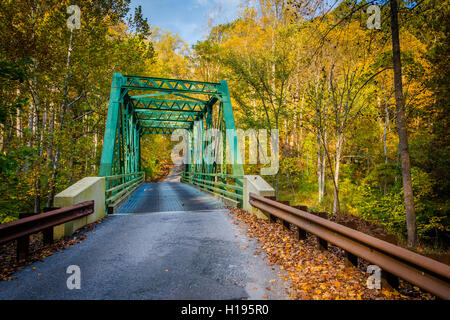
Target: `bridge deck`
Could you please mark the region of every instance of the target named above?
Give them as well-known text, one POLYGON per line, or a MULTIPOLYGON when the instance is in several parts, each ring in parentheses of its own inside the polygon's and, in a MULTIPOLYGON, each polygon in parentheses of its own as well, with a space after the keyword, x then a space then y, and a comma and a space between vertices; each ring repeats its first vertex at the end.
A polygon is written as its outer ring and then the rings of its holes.
POLYGON ((186 184, 178 182, 163 182, 161 183, 145 183, 132 194, 128 199, 116 212, 120 214, 129 213, 135 213, 137 214, 153 212, 180 211, 193 211, 212 210, 223 207, 222 203, 218 201, 214 198, 186 184))
POLYGON ((276 271, 272 270, 259 255, 252 255, 257 245, 247 239, 238 226, 234 225, 226 210, 212 197, 190 186, 177 182, 146 183, 121 206, 118 215, 111 216, 101 224, 82 242, 23 269, 15 274, 16 281, 0 281, 0 299, 261 299, 266 295, 273 299, 284 299, 288 296, 281 284, 274 286, 269 280, 278 278, 276 271), (69 265, 78 265, 81 270, 81 290, 68 290, 66 283, 68 276, 65 271, 69 265), (271 291, 265 290, 269 286, 273 287, 271 291))

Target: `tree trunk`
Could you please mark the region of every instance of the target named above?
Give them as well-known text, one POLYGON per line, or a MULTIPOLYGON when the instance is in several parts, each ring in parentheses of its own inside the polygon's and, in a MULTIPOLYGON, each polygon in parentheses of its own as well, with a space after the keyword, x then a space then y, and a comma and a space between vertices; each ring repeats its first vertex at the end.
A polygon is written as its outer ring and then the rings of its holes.
POLYGON ((406 219, 406 223, 408 235, 408 246, 413 247, 417 245, 416 221, 411 176, 411 167, 408 146, 405 110, 402 83, 402 75, 399 36, 398 13, 397 0, 390 0, 391 12, 391 26, 392 38, 393 54, 394 76, 395 94, 397 117, 397 122, 399 141, 399 149, 401 160, 402 177, 404 196, 406 219))
POLYGON ((321 185, 322 181, 322 170, 321 151, 321 144, 320 140, 319 133, 317 133, 317 146, 318 150, 317 157, 317 162, 318 182, 318 202, 321 203, 322 201, 322 189, 321 185))
MULTIPOLYGON (((385 98, 385 116, 384 127, 383 140, 383 144, 385 160, 385 164, 387 167, 388 162, 387 145, 387 130, 389 121, 388 104, 386 97, 385 98)), ((384 181, 384 196, 386 196, 387 192, 387 178, 385 174, 384 181)))
POLYGON ((41 172, 42 150, 41 132, 40 121, 40 100, 38 86, 38 81, 36 73, 37 69, 37 63, 36 59, 33 59, 33 69, 35 73, 32 82, 31 86, 32 86, 31 90, 32 101, 31 105, 35 116, 32 139, 36 143, 36 147, 39 151, 39 156, 33 164, 34 184, 34 213, 36 214, 40 213, 41 209, 41 172))
POLYGON ((343 139, 341 135, 339 135, 337 139, 336 148, 335 164, 334 181, 334 196, 333 209, 333 213, 339 212, 340 210, 339 189, 339 177, 340 163, 343 140, 343 139))
POLYGON ((327 140, 327 136, 325 131, 324 136, 323 147, 321 163, 321 171, 322 169, 321 176, 321 190, 322 200, 323 200, 325 193, 326 185, 325 187, 326 169, 326 149, 325 151, 327 140))
MULTIPOLYGON (((64 81, 63 96, 63 100, 60 117, 59 118, 59 122, 60 127, 58 131, 61 136, 64 127, 64 123, 65 115, 67 107, 68 85, 69 78, 70 72, 70 66, 72 47, 73 35, 73 31, 72 29, 70 36, 67 54, 66 72, 64 81)), ((53 200, 55 195, 56 189, 56 180, 58 168, 60 157, 60 148, 57 143, 56 148, 55 156, 53 162, 53 168, 49 186, 50 190, 49 195, 47 201, 47 206, 52 208, 53 204, 53 200)))
MULTIPOLYGON (((326 168, 325 147, 321 141, 320 137, 320 133, 318 131, 317 135, 318 153, 318 180, 319 202, 320 204, 323 200, 325 189, 325 180, 326 168)), ((324 134, 324 140, 326 144, 326 134, 324 134)))

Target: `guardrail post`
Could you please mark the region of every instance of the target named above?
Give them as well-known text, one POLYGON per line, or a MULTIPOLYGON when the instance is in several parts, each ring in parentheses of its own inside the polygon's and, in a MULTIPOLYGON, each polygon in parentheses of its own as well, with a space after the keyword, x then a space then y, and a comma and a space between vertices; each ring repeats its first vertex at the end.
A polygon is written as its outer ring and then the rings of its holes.
POLYGON ((327 251, 328 249, 328 242, 325 240, 321 238, 317 237, 317 242, 318 248, 322 251, 327 251))
POLYGON ((357 267, 358 263, 358 257, 351 253, 347 251, 345 251, 345 265, 349 266, 353 266, 357 267))
POLYGON ((20 260, 25 259, 28 257, 29 249, 29 235, 17 239, 17 260, 20 260))
POLYGON ((399 278, 391 273, 388 272, 384 270, 381 271, 381 276, 382 286, 394 288, 395 289, 399 287, 399 278))
MULTIPOLYGON (((54 239, 54 228, 52 227, 48 227, 50 228, 45 229, 42 231, 43 235, 43 243, 45 244, 49 244, 53 243, 54 239)), ((43 210, 44 213, 55 210, 60 209, 60 207, 45 207, 43 210)))
POLYGON ((306 231, 298 227, 297 226, 296 234, 297 240, 303 240, 307 238, 307 236, 306 231))
POLYGON ((54 231, 53 227, 46 228, 48 229, 43 230, 43 243, 45 244, 49 244, 53 243, 54 239, 54 231))

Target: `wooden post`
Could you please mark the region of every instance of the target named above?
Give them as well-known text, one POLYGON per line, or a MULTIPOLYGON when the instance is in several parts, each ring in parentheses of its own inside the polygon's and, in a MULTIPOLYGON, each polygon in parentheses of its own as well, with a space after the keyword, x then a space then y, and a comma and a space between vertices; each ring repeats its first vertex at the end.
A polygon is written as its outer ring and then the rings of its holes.
POLYGON ((276 216, 275 216, 271 214, 269 214, 269 221, 273 223, 275 223, 277 219, 276 216))
POLYGON ((384 270, 382 270, 381 273, 381 278, 382 286, 391 288, 396 289, 399 287, 399 278, 391 273, 388 272, 384 270))
MULTIPOLYGON (((53 227, 52 227, 45 229, 42 231, 43 235, 43 241, 44 245, 53 243, 54 239, 54 232, 53 227)), ((44 213, 60 209, 60 207, 45 207, 43 210, 44 213)))
POLYGON ((43 243, 45 244, 49 244, 53 243, 54 239, 54 232, 53 227, 49 227, 49 228, 43 230, 43 243))
POLYGON ((28 257, 29 245, 29 235, 27 235, 17 239, 17 260, 20 260, 25 259, 28 257))
POLYGON ((307 238, 306 233, 306 231, 298 227, 297 226, 296 234, 297 240, 303 240, 307 238))
POLYGON ((358 265, 358 257, 351 253, 347 251, 345 251, 345 265, 348 266, 352 266, 357 267, 358 265))
POLYGON ((319 250, 323 251, 327 251, 328 249, 328 242, 325 240, 321 238, 317 237, 317 242, 319 250))

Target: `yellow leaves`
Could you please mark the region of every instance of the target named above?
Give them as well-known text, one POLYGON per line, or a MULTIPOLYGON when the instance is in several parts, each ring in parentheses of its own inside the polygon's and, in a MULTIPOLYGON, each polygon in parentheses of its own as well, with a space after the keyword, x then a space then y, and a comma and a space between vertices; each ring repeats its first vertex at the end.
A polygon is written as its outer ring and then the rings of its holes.
POLYGON ((391 290, 384 288, 381 291, 381 292, 386 298, 391 299, 399 298, 400 297, 400 293, 395 290, 391 290))
POLYGON ((382 294, 386 296, 388 298, 390 298, 392 295, 392 293, 386 289, 382 289, 382 294))

